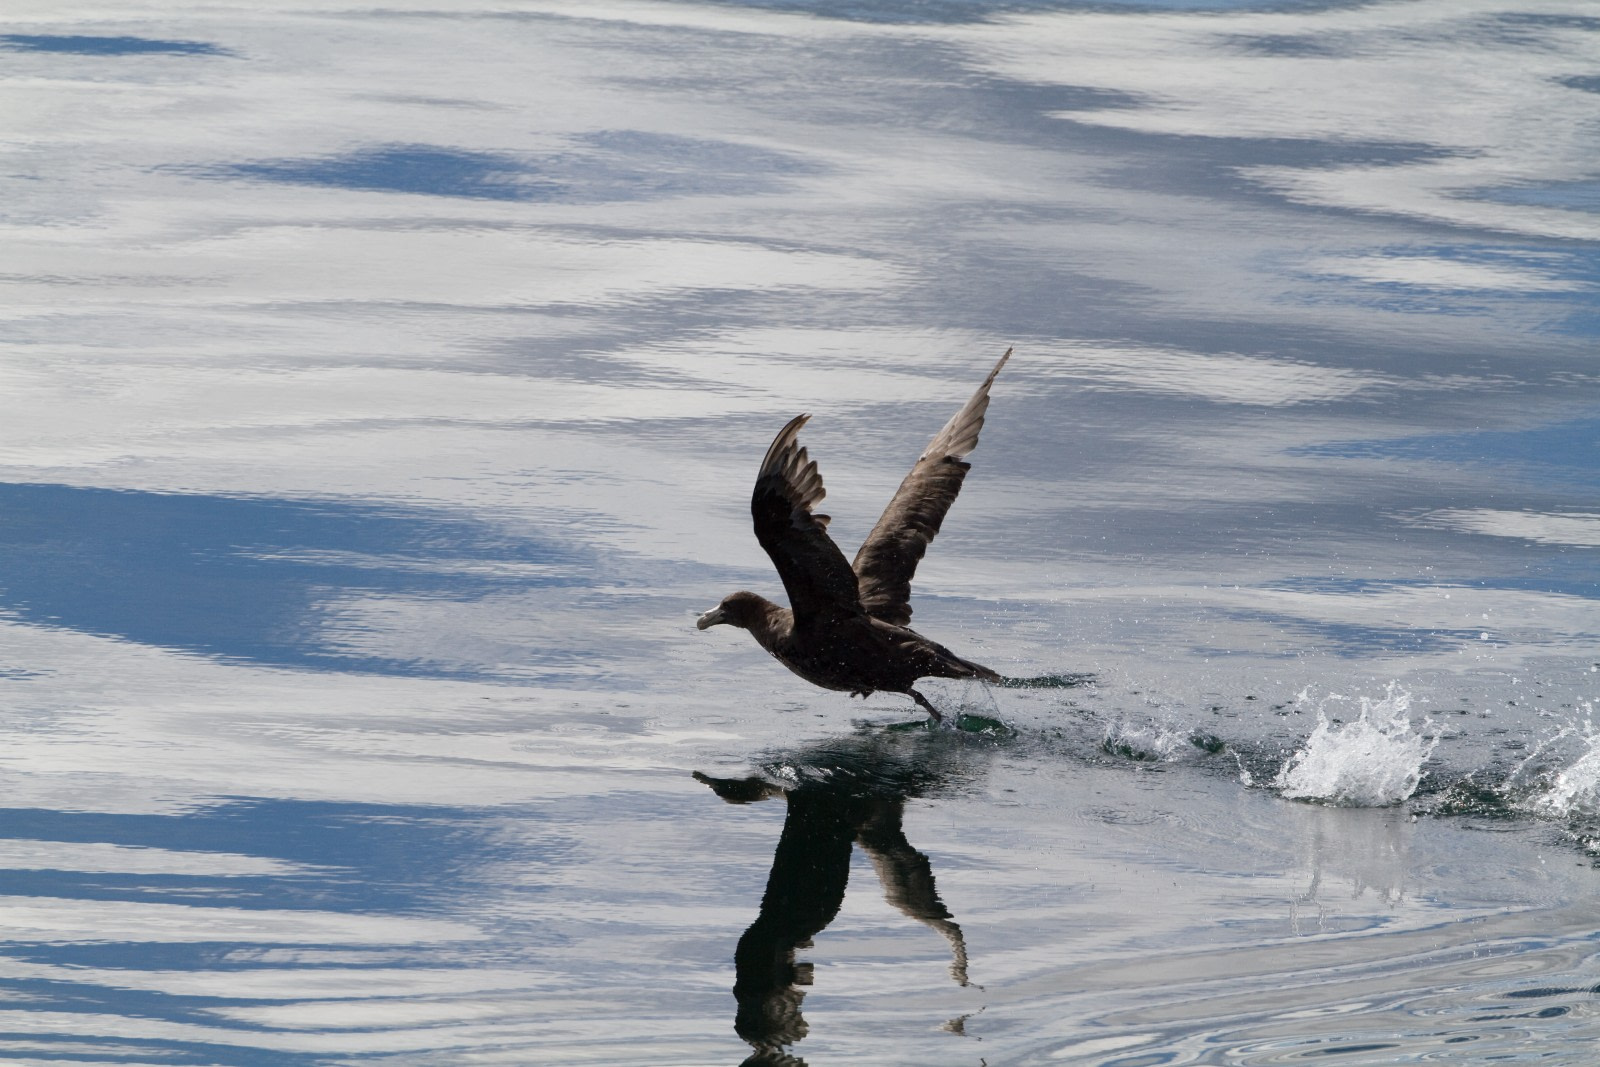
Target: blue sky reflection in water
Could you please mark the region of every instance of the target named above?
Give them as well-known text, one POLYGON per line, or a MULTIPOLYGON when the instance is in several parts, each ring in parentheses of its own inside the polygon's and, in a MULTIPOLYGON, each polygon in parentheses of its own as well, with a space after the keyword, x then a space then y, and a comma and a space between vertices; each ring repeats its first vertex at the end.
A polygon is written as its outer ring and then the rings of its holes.
POLYGON ((1600 564, 1596 90, 1600 25, 1582 2, 1309 4, 663 3, 402 4, 336 13, 322 5, 14 4, 0 30, 6 167, 0 169, 0 690, 4 695, 0 1057, 16 1062, 211 1064, 781 1062, 1187 1064, 1584 1062, 1598 1033, 1593 908, 1600 823, 1600 564), (929 736, 895 697, 858 702, 803 687, 746 642, 691 622, 729 588, 779 586, 749 531, 745 493, 771 433, 804 410, 838 539, 853 549, 928 436, 1011 344, 973 475, 917 580, 918 628, 1035 687, 938 690, 969 728, 929 736))

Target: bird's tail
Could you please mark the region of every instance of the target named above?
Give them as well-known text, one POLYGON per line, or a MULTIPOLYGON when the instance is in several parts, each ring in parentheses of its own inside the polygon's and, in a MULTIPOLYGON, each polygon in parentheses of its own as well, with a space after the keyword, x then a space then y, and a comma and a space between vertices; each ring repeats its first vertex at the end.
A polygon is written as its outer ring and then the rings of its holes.
POLYGON ((986 682, 999 683, 1003 679, 998 673, 987 667, 958 657, 946 650, 942 650, 944 654, 944 667, 948 673, 941 673, 936 676, 948 678, 975 678, 986 682))

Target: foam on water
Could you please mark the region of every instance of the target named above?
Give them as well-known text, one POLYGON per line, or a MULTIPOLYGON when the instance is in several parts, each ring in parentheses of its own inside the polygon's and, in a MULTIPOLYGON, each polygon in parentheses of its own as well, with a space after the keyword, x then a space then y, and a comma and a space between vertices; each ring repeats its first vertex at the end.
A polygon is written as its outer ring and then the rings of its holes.
MULTIPOLYGON (((1411 697, 1409 692, 1392 683, 1381 700, 1359 697, 1360 713, 1356 720, 1340 725, 1329 721, 1324 709, 1327 703, 1348 699, 1332 694, 1317 709, 1318 724, 1304 745, 1283 765, 1273 783, 1285 797, 1320 801, 1352 807, 1388 806, 1405 800, 1414 793, 1422 777, 1422 766, 1439 740, 1413 731, 1408 713, 1411 697)), ((1300 700, 1309 699, 1303 691, 1300 700)))

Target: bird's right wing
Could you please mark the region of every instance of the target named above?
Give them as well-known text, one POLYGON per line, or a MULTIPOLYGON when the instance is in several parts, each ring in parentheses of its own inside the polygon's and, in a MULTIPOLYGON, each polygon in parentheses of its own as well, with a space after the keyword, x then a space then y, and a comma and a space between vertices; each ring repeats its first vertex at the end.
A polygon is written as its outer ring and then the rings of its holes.
POLYGON ((826 530, 830 517, 813 513, 812 509, 826 494, 816 463, 809 459, 805 448, 797 444, 797 434, 810 415, 801 415, 790 421, 775 437, 762 462, 752 495, 751 508, 757 540, 771 558, 785 587, 797 622, 862 613, 856 574, 826 530))
POLYGON ((895 625, 906 626, 911 618, 910 583, 920 562, 960 489, 970 465, 962 459, 976 447, 988 405, 990 387, 1012 353, 1009 348, 966 404, 936 434, 905 479, 858 552, 852 566, 858 578, 861 603, 869 615, 895 625))

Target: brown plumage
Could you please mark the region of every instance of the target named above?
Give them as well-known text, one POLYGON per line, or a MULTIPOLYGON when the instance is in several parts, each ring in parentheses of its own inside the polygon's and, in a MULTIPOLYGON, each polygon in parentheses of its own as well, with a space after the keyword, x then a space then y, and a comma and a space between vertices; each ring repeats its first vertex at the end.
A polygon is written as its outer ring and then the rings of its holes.
POLYGON ((812 511, 826 494, 817 465, 797 443, 797 434, 810 416, 802 414, 789 422, 772 441, 758 472, 751 503, 756 538, 774 562, 791 604, 786 609, 746 590, 731 594, 697 620, 698 629, 724 623, 747 629, 764 648, 797 675, 821 687, 866 696, 880 690, 908 695, 937 721, 941 714, 912 685, 920 677, 1000 679, 993 670, 963 659, 908 628, 910 585, 916 568, 939 529, 971 466, 963 459, 977 444, 993 381, 1012 353, 1009 348, 968 402, 940 429, 907 476, 850 564, 827 532, 829 517, 812 511))

